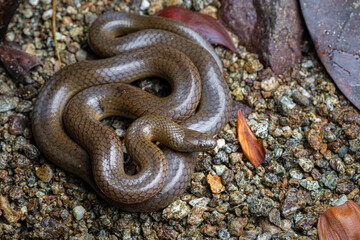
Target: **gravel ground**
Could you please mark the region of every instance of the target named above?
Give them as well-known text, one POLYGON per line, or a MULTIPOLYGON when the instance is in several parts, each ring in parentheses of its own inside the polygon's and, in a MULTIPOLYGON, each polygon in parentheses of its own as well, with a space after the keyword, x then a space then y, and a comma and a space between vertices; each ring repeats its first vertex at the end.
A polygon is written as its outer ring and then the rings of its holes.
MULTIPOLYGON (((232 92, 237 107, 242 108, 247 104, 248 124, 258 138, 263 139, 267 152, 266 161, 255 169, 244 156, 236 138, 236 120, 232 119, 218 137, 218 145, 215 150, 199 154, 199 160, 190 185, 187 190, 178 200, 162 211, 138 214, 123 212, 104 203, 86 184, 55 166, 42 157, 32 138, 30 116, 38 91, 60 66, 55 57, 51 24, 52 0, 30 0, 21 5, 8 29, 7 40, 15 42, 28 52, 37 56, 44 64, 31 73, 32 85, 17 86, 2 68, 0 75, 0 233, 1 239, 227 239, 317 239, 317 220, 321 213, 329 207, 339 205, 350 199, 360 204, 359 188, 360 184, 360 114, 337 89, 319 62, 310 43, 305 43, 303 48, 304 60, 281 76, 273 76, 270 69, 263 69, 256 55, 239 46, 240 53, 236 55, 221 47, 216 47, 216 51, 223 58, 226 79, 232 92)), ((214 15, 220 5, 218 0, 167 0, 143 1, 139 9, 131 0, 99 1, 64 0, 58 3, 57 14, 57 37, 62 62, 66 65, 92 57, 86 41, 89 24, 100 14, 107 10, 124 11, 139 11, 145 14, 152 14, 164 6, 178 4, 214 15)), ((104 121, 114 127, 121 138, 124 134, 122 127, 129 124, 120 119, 112 118, 104 121)), ((140 85, 147 89, 158 85, 144 80, 140 85)))

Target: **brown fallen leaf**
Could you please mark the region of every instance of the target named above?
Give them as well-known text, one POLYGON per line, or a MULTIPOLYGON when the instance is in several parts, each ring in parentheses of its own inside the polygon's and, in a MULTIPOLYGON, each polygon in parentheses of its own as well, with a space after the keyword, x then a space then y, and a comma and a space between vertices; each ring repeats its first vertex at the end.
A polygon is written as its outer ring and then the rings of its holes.
POLYGON ((23 83, 27 81, 25 77, 26 73, 33 68, 37 66, 42 64, 38 58, 25 52, 21 50, 19 50, 3 44, 4 45, 0 45, 0 59, 3 64, 12 77, 18 82, 23 83))
POLYGON ((356 203, 350 200, 340 206, 332 207, 324 212, 320 217, 318 223, 318 232, 320 240, 351 240, 360 239, 360 206, 356 203))
POLYGON ((266 150, 263 144, 263 140, 257 140, 256 138, 248 126, 243 111, 238 111, 237 120, 237 127, 238 139, 244 153, 244 154, 248 159, 255 167, 255 168, 259 166, 261 163, 265 161, 266 150))
POLYGON ((189 26, 195 30, 203 37, 208 41, 213 44, 217 44, 225 46, 233 52, 236 53, 238 52, 229 34, 224 26, 216 19, 208 15, 188 10, 184 8, 175 6, 171 6, 163 10, 156 14, 158 16, 169 18, 182 22, 189 26))
POLYGON ((36 57, 29 54, 21 50, 11 47, 9 43, 5 42, 5 36, 9 23, 14 15, 16 10, 23 0, 16 0, 6 1, 0 0, 0 60, 3 64, 6 69, 10 74, 17 82, 24 83, 29 83, 30 79, 25 78, 26 73, 31 69, 42 64, 36 57))

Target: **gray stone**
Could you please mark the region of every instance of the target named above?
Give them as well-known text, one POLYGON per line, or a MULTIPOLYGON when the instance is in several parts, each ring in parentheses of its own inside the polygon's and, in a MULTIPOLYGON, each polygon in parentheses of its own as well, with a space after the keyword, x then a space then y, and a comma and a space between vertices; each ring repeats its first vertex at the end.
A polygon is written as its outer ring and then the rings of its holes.
POLYGON ((169 205, 168 207, 163 210, 162 215, 165 219, 182 219, 186 217, 190 212, 191 211, 190 206, 187 205, 187 203, 181 200, 177 200, 169 205))
POLYGON ((349 140, 349 147, 352 152, 356 152, 357 151, 360 149, 360 139, 359 137, 353 140, 349 140))
POLYGON ((221 176, 223 173, 227 168, 225 165, 214 165, 213 167, 215 171, 218 176, 221 176))
POLYGON ((227 163, 229 162, 228 157, 228 155, 223 151, 219 151, 215 156, 213 159, 213 161, 214 163, 219 165, 222 164, 227 163))
POLYGON ((293 109, 296 105, 290 98, 286 96, 282 96, 279 100, 279 105, 281 112, 287 114, 285 113, 289 113, 291 109, 293 109))
POLYGON ((320 187, 319 183, 317 182, 319 181, 312 181, 304 179, 303 178, 300 182, 300 185, 308 190, 312 191, 315 190, 319 189, 320 187))
POLYGON ((340 198, 337 199, 330 202, 331 205, 334 206, 338 206, 343 204, 348 200, 346 195, 341 195, 340 198))
POLYGON ((291 177, 297 179, 302 179, 303 177, 303 172, 302 174, 301 170, 295 169, 291 169, 290 172, 289 171, 291 177))
POLYGON ((197 198, 190 201, 189 204, 194 207, 200 207, 205 208, 210 201, 210 199, 205 197, 201 197, 203 198, 197 198))
POLYGON ((304 172, 311 172, 311 171, 314 167, 314 165, 310 159, 302 158, 299 159, 299 164, 301 168, 302 168, 304 172))
POLYGON ((265 173, 265 174, 262 180, 263 184, 267 186, 271 187, 276 185, 278 181, 278 179, 276 175, 272 173, 265 173))
POLYGON ((265 197, 261 198, 257 193, 253 193, 250 197, 247 198, 247 202, 249 205, 249 209, 252 214, 257 217, 264 216, 268 216, 269 213, 275 204, 273 200, 268 197, 265 197))
POLYGON ((19 99, 20 98, 16 97, 0 96, 0 112, 6 112, 10 110, 15 109, 18 103, 19 103, 19 99))
POLYGON ((332 190, 334 190, 336 187, 338 181, 338 177, 335 171, 326 171, 322 176, 320 180, 322 181, 325 186, 332 190))

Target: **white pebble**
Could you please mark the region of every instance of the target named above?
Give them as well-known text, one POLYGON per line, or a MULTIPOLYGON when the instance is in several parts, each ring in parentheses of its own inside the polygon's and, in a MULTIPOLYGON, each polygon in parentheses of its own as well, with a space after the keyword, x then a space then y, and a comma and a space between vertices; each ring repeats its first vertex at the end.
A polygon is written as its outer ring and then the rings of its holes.
POLYGON ((205 208, 210 201, 210 199, 205 197, 201 197, 203 198, 197 198, 190 201, 189 204, 194 207, 200 207, 205 208))
POLYGON ((221 176, 223 173, 227 168, 225 165, 215 165, 213 166, 215 170, 215 171, 218 176, 221 176))
POLYGON ((340 196, 341 197, 335 200, 330 200, 330 204, 333 206, 338 206, 343 204, 348 200, 346 195, 344 194, 340 196))
POLYGON ((222 149, 225 145, 225 140, 223 139, 218 139, 217 141, 217 145, 219 149, 222 149))
POLYGON ((14 40, 15 36, 16 35, 12 32, 8 32, 6 35, 6 40, 10 42, 12 42, 14 40))
POLYGON ((29 3, 33 6, 34 6, 38 5, 39 1, 40 0, 29 0, 29 3))
POLYGON ((61 41, 66 39, 66 36, 58 32, 55 33, 56 39, 57 41, 61 41))
POLYGON ((73 216, 74 216, 76 220, 81 220, 83 218, 86 211, 84 207, 80 206, 76 206, 73 210, 73 216))
POLYGON ((225 146, 225 140, 223 139, 218 139, 217 142, 217 144, 214 149, 215 153, 216 153, 225 146))
POLYGON ((53 11, 54 10, 50 9, 48 10, 47 10, 43 13, 42 18, 43 20, 47 20, 48 19, 52 16, 53 12, 53 11))
POLYGON ((145 10, 149 8, 150 4, 151 3, 147 0, 143 0, 140 7, 141 10, 145 10))

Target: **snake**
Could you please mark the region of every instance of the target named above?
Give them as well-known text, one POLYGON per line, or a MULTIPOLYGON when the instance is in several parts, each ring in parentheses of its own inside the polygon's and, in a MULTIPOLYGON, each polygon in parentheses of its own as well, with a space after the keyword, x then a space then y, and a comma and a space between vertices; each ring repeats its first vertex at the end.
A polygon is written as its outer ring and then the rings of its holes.
POLYGON ((228 121, 230 115, 232 99, 227 84, 224 79, 221 61, 212 47, 193 29, 178 21, 154 16, 146 16, 122 12, 108 12, 96 19, 90 27, 88 42, 93 52, 102 59, 81 61, 67 66, 56 72, 42 87, 36 100, 32 116, 32 127, 34 139, 42 154, 51 162, 88 183, 101 198, 113 205, 127 211, 136 212, 155 211, 166 207, 186 190, 195 169, 198 152, 212 149, 217 144, 212 137, 220 132, 228 121), (114 114, 135 120, 126 132, 125 143, 128 153, 141 169, 134 175, 129 175, 124 171, 121 141, 111 128, 103 124, 99 121, 114 114), (157 97, 132 85, 134 81, 148 77, 159 77, 168 81, 172 89, 170 95, 163 97, 157 97), (166 147, 157 146, 154 141, 158 141, 166 147))

